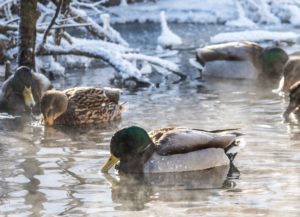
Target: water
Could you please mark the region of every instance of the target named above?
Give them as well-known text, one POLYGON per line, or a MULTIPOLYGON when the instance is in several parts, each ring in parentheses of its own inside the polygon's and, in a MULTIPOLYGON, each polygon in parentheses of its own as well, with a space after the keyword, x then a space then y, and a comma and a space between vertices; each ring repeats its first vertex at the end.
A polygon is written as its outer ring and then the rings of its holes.
MULTIPOLYGON (((24 120, 20 118, 10 119, 0 116, 0 216, 7 216, 182 216, 300 216, 300 210, 300 130, 297 123, 283 123, 282 114, 287 104, 285 100, 267 89, 250 82, 238 80, 223 80, 206 78, 204 84, 193 80, 199 74, 185 64, 188 54, 179 54, 177 59, 189 75, 188 80, 175 85, 170 82, 155 89, 146 89, 135 92, 125 91, 121 98, 128 105, 120 123, 88 129, 61 129, 45 128, 39 124, 37 117, 24 120), (247 144, 237 157, 234 163, 240 172, 239 179, 225 180, 229 168, 225 167, 198 172, 179 174, 165 174, 153 176, 147 176, 142 179, 120 176, 113 173, 105 176, 98 171, 108 157, 110 138, 117 129, 129 125, 139 125, 148 130, 158 127, 171 126, 183 126, 206 129, 237 128, 243 133, 247 144)), ((55 82, 56 87, 62 88, 79 85, 108 85, 111 70, 105 69, 71 70, 66 80, 55 82)), ((194 25, 183 26, 179 24, 178 33, 186 31, 189 46, 207 42, 209 34, 220 31, 217 27, 206 27, 207 29, 194 25), (196 33, 203 34, 201 38, 195 37, 196 33)), ((134 34, 129 33, 125 36, 135 47, 150 40, 152 42, 143 46, 151 54, 155 44, 157 29, 149 24, 149 29, 135 31, 140 36, 134 41, 134 34)), ((131 31, 133 27, 126 27, 131 31)))

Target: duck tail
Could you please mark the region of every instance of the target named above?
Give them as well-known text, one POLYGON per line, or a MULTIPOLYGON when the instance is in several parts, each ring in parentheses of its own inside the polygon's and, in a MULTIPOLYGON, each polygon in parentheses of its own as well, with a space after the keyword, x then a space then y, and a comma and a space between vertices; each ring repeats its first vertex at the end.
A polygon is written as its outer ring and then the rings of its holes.
POLYGON ((225 152, 228 157, 231 163, 232 162, 233 162, 239 151, 239 150, 243 148, 246 144, 244 139, 237 139, 233 141, 231 145, 228 146, 225 150, 225 152))

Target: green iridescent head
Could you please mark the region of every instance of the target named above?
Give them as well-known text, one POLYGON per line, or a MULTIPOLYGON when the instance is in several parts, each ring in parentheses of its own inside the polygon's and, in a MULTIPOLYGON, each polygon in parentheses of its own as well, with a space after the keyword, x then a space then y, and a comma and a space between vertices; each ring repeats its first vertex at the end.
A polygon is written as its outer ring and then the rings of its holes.
POLYGON ((102 172, 106 172, 115 164, 120 160, 121 162, 124 161, 129 161, 132 159, 136 158, 138 156, 143 154, 152 143, 152 141, 149 136, 147 132, 143 129, 139 127, 135 126, 130 126, 132 127, 125 128, 115 133, 111 140, 110 147, 111 156, 102 169, 102 172))
POLYGON ((273 77, 277 78, 281 76, 283 72, 283 68, 286 62, 288 61, 289 57, 287 53, 282 49, 278 47, 272 47, 270 48, 266 48, 261 56, 262 65, 264 73, 267 77, 273 77))

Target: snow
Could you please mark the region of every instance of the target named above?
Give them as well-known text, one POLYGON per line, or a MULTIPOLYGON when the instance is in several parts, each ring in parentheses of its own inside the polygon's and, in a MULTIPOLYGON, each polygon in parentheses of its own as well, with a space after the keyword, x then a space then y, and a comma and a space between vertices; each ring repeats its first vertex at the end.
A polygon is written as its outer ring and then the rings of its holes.
POLYGON ((122 54, 123 58, 130 60, 141 60, 146 61, 155 65, 158 65, 171 71, 178 72, 179 72, 179 68, 177 64, 174 63, 167 60, 164 60, 160 58, 151 56, 147 56, 142 54, 130 53, 125 53, 127 54, 122 54))
POLYGON ((120 5, 120 6, 125 7, 129 6, 128 5, 127 0, 121 0, 120 5))
POLYGON ((280 22, 279 18, 278 18, 273 14, 271 12, 269 6, 265 0, 259 0, 260 6, 261 18, 260 22, 270 24, 279 24, 280 22))
POLYGON ((179 36, 172 32, 170 28, 168 27, 165 12, 163 11, 160 12, 161 30, 161 34, 158 38, 157 41, 159 45, 165 48, 171 48, 174 46, 180 45, 182 44, 182 40, 179 36))
POLYGON ((137 22, 143 23, 148 21, 159 22, 159 14, 163 9, 168 15, 168 21, 173 22, 179 22, 181 23, 188 22, 208 24, 221 24, 228 23, 228 25, 241 26, 252 26, 254 22, 258 24, 260 23, 267 24, 277 24, 289 22, 298 25, 298 21, 296 23, 294 19, 298 20, 300 15, 298 12, 300 5, 298 0, 225 0, 183 0, 160 0, 155 3, 146 1, 142 3, 129 4, 125 11, 123 7, 114 7, 108 8, 108 12, 119 15, 112 17, 112 23, 137 22), (292 6, 292 10, 288 7, 292 6))
POLYGON ((290 21, 292 25, 293 24, 295 26, 300 26, 300 8, 295 5, 286 5, 285 7, 290 11, 291 15, 290 21))
POLYGON ((258 30, 251 30, 253 31, 248 30, 250 31, 233 32, 221 33, 211 37, 210 41, 213 43, 220 43, 234 41, 275 41, 296 42, 299 40, 299 35, 293 32, 278 32, 274 31, 258 30))
POLYGON ((144 77, 140 71, 133 65, 127 60, 124 59, 119 53, 112 51, 110 51, 100 47, 88 47, 84 45, 86 44, 81 44, 65 46, 59 46, 47 44, 43 45, 47 50, 60 52, 65 53, 84 53, 94 57, 97 58, 97 57, 102 59, 106 62, 113 66, 116 70, 115 75, 118 78, 125 79, 127 78, 134 77, 141 81, 145 82, 150 83, 148 78, 144 77))
POLYGON ((56 76, 63 77, 65 76, 65 69, 60 63, 56 62, 54 58, 51 56, 41 56, 43 57, 38 57, 36 58, 36 62, 38 67, 38 71, 42 71, 41 70, 46 74, 52 73, 52 74, 56 76))
POLYGON ((246 17, 245 13, 243 8, 238 0, 235 0, 238 14, 238 19, 236 20, 231 20, 226 22, 226 25, 238 27, 243 27, 241 26, 250 27, 254 27, 257 25, 254 22, 246 17))
POLYGON ((110 26, 107 22, 109 22, 109 17, 105 17, 106 21, 105 19, 106 24, 105 25, 106 29, 105 29, 96 23, 96 21, 88 16, 86 12, 82 10, 74 8, 75 7, 70 7, 71 14, 75 14, 78 15, 83 18, 83 17, 85 18, 87 23, 88 23, 92 26, 93 30, 97 32, 98 35, 101 35, 108 39, 108 38, 113 42, 124 45, 124 46, 128 46, 128 43, 123 39, 119 33, 110 26))

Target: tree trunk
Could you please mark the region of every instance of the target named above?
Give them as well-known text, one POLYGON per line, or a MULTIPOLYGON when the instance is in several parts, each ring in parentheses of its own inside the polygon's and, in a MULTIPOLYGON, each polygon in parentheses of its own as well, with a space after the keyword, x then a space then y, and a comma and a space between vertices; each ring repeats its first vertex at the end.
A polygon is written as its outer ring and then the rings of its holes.
POLYGON ((27 66, 33 69, 35 69, 35 52, 36 32, 37 10, 37 0, 21 0, 20 3, 20 22, 19 27, 18 48, 19 48, 18 55, 18 66, 27 66))

